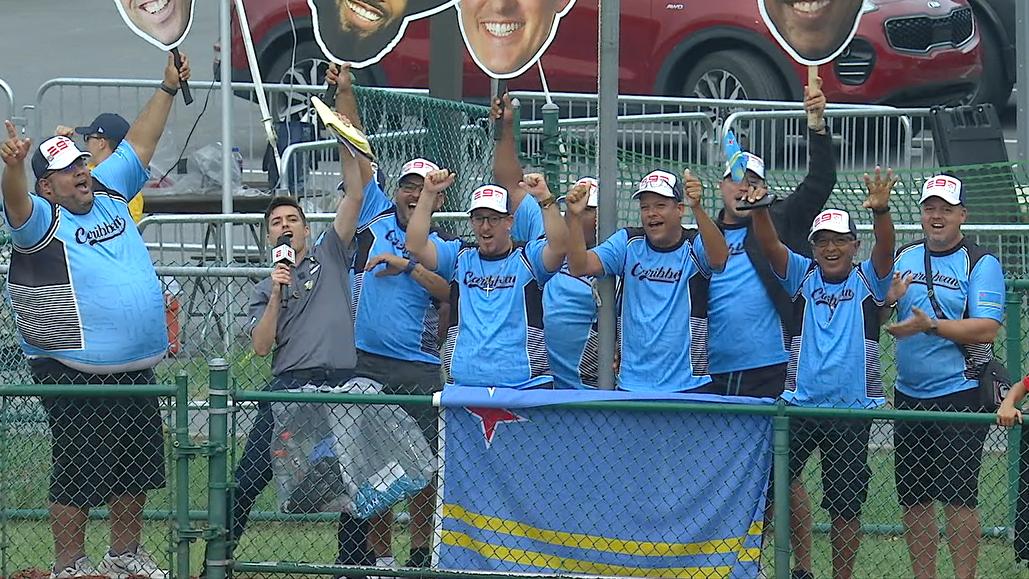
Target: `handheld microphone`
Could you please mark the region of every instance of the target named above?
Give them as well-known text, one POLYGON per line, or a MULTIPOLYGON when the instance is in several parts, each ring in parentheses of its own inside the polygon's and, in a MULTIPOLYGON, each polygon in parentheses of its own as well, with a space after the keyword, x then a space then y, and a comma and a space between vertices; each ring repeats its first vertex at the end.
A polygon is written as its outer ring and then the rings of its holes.
MULTIPOLYGON (((278 237, 272 253, 272 260, 275 265, 284 264, 291 268, 296 264, 296 255, 294 250, 291 245, 292 235, 288 233, 278 237)), ((282 284, 281 295, 282 307, 285 309, 289 293, 289 288, 288 284, 282 284)))

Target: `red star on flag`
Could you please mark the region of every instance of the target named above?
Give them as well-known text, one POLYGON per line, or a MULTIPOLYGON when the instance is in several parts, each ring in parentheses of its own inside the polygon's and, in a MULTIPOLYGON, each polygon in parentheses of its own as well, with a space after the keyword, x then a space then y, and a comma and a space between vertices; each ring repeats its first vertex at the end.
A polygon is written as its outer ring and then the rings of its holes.
POLYGON ((526 421, 527 419, 505 409, 472 407, 466 407, 466 411, 480 419, 487 449, 491 444, 498 424, 526 421))

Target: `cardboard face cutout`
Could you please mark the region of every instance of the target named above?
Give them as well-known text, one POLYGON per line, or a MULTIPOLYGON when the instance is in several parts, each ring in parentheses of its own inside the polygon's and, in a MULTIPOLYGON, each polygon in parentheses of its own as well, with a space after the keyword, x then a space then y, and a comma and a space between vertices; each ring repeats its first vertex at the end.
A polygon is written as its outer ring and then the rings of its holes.
POLYGON ((121 16, 132 31, 151 44, 165 51, 178 47, 185 38, 192 24, 195 0, 113 0, 121 16))
POLYGON ((857 31, 863 6, 864 0, 757 0, 761 15, 767 27, 779 43, 792 58, 803 65, 816 66, 832 61, 846 48, 857 31))
POLYGON ((339 64, 348 63, 355 68, 362 68, 376 63, 393 49, 402 37, 409 22, 435 14, 452 6, 456 0, 308 0, 314 22, 316 41, 327 58, 339 64))
POLYGON ((575 0, 459 0, 457 6, 460 25, 465 44, 474 61, 489 76, 499 79, 506 79, 518 76, 536 63, 552 42, 557 32, 560 19, 573 8, 575 0))

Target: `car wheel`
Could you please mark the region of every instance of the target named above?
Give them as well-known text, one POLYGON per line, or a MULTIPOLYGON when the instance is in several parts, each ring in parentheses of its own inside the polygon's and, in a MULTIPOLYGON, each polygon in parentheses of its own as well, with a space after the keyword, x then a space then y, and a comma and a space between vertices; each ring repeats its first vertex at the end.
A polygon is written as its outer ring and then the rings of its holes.
MULTIPOLYGON (((301 86, 323 86, 329 62, 321 51, 317 44, 312 41, 299 44, 294 54, 291 45, 287 45, 285 50, 279 55, 268 69, 265 81, 271 83, 301 86)), ((279 120, 310 120, 313 110, 310 105, 308 95, 303 93, 274 93, 270 99, 269 105, 271 114, 279 120)), ((374 86, 373 77, 369 69, 353 69, 353 73, 357 84, 364 86, 374 86)))
MULTIPOLYGON (((703 99, 736 100, 785 100, 788 96, 778 73, 762 58, 746 50, 724 50, 707 55, 699 60, 686 76, 682 91, 684 96, 703 99)), ((767 125, 759 127, 744 125, 737 128, 737 138, 748 149, 756 152, 768 145, 762 142, 761 133, 767 133, 767 125)), ((704 108, 709 115, 716 130, 716 134, 720 134, 725 119, 731 114, 741 109, 729 106, 704 108)), ((710 137, 698 135, 702 143, 710 137)))
POLYGON ((980 42, 983 71, 976 89, 968 100, 973 104, 982 104, 989 103, 993 104, 999 115, 1006 108, 1014 85, 1007 79, 1000 44, 996 34, 990 26, 984 25, 979 27, 981 40, 980 42))

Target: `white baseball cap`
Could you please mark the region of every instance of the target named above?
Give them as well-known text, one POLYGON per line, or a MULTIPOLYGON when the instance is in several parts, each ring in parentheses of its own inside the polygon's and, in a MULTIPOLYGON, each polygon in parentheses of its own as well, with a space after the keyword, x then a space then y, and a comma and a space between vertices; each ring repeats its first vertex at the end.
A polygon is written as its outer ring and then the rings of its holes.
POLYGON ((468 210, 468 215, 477 209, 489 209, 504 214, 508 214, 508 191, 504 188, 498 185, 492 184, 488 184, 479 187, 473 191, 472 196, 471 203, 468 210))
POLYGON ((653 193, 679 201, 683 201, 683 188, 682 184, 674 174, 663 170, 656 170, 647 174, 640 182, 636 191, 631 197, 636 200, 642 194, 646 192, 653 193))
MULTIPOLYGON (((746 160, 746 169, 753 172, 762 179, 765 179, 765 168, 763 158, 748 152, 741 153, 746 160)), ((731 174, 731 166, 728 162, 723 175, 723 179, 731 174)))
POLYGON ((42 142, 38 147, 34 154, 31 162, 34 175, 38 181, 47 171, 56 171, 67 168, 81 158, 90 158, 90 153, 81 151, 70 138, 62 136, 54 136, 42 142))
POLYGON ((846 211, 837 209, 827 209, 818 214, 813 221, 808 239, 809 241, 813 241, 815 235, 821 231, 828 231, 843 234, 853 234, 856 238, 857 232, 853 222, 849 215, 846 211))
POLYGON ((589 194, 587 202, 587 207, 594 208, 598 207, 599 203, 599 188, 597 179, 590 177, 582 177, 575 182, 575 185, 584 184, 589 186, 589 194))
POLYGON ((423 158, 417 158, 409 161, 404 164, 401 169, 398 181, 409 175, 417 175, 425 178, 430 172, 439 170, 439 167, 434 163, 423 158))
POLYGON ((940 174, 927 179, 923 185, 919 203, 922 203, 931 197, 938 197, 951 205, 963 205, 965 201, 964 191, 961 181, 953 176, 940 174))

